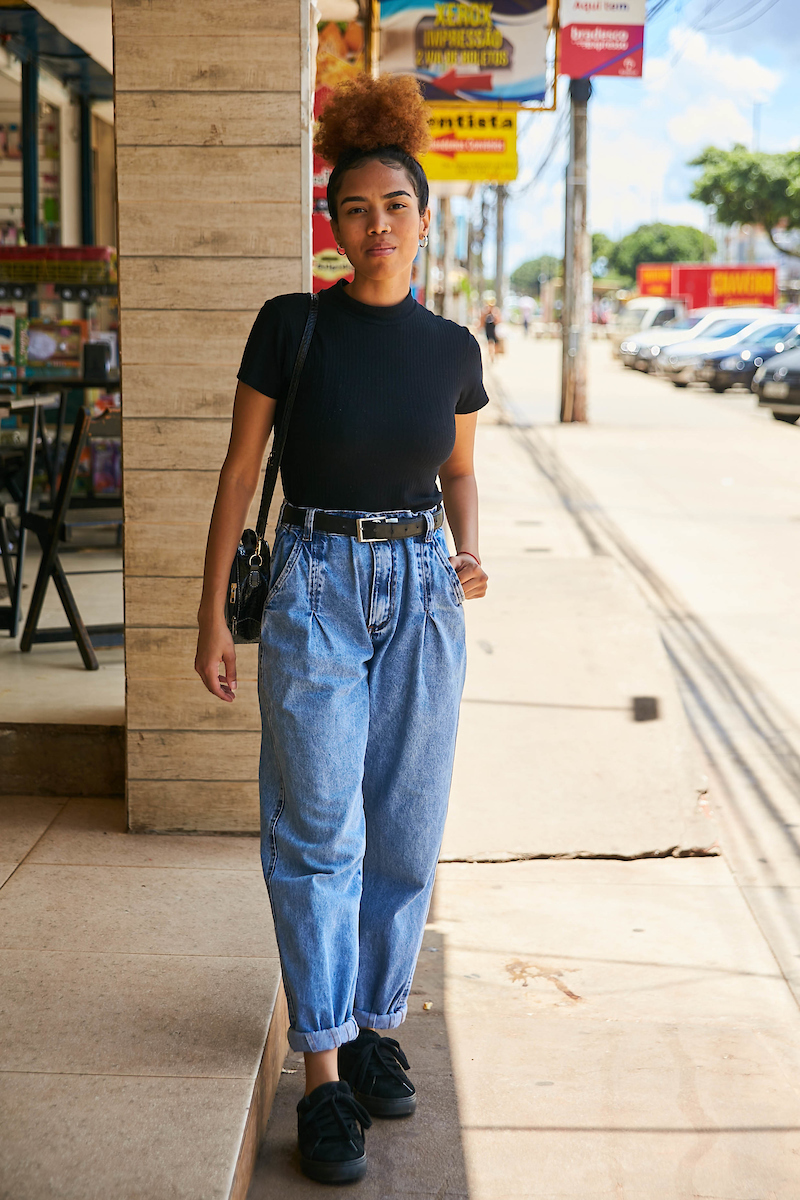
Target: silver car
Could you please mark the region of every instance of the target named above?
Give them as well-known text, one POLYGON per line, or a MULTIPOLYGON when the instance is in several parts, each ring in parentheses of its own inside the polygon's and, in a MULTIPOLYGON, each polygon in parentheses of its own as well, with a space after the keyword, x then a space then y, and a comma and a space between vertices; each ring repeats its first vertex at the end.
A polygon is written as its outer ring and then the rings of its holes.
POLYGON ((757 340, 756 330, 769 323, 774 323, 775 317, 780 315, 778 310, 755 308, 750 310, 739 309, 735 313, 728 311, 699 332, 680 342, 664 347, 655 359, 655 373, 661 377, 669 379, 677 388, 687 387, 693 381, 706 353, 747 340, 757 340))
MULTIPOLYGON (((629 340, 628 344, 632 352, 628 355, 631 359, 630 365, 635 369, 648 373, 655 369, 655 361, 664 347, 702 336, 713 336, 708 332, 721 318, 720 306, 713 307, 696 309, 690 314, 667 323, 663 328, 649 330, 637 339, 635 352, 629 340)), ((731 313, 726 309, 726 316, 736 316, 736 309, 731 313)))
POLYGON ((702 309, 685 316, 677 317, 667 322, 663 326, 651 327, 644 331, 630 335, 619 343, 618 352, 620 358, 625 366, 648 371, 649 365, 640 365, 640 356, 649 351, 650 346, 655 342, 659 342, 659 349, 664 345, 683 340, 687 332, 693 329, 701 321, 708 310, 702 309))

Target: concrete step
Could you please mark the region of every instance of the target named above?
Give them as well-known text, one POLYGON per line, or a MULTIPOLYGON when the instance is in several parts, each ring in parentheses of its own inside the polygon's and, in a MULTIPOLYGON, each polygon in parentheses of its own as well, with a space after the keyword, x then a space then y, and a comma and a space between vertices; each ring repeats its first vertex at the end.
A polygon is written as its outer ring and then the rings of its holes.
POLYGON ((29 1200, 244 1200, 285 1052, 287 1017, 269 908, 255 837, 139 836, 126 833, 123 801, 0 796, 0 965, 0 1195, 29 1200))

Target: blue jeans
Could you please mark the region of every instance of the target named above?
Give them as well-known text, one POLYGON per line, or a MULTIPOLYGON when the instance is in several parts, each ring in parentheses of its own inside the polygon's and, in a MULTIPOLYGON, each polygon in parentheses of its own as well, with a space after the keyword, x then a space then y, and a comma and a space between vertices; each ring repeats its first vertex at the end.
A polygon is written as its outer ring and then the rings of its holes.
MULTIPOLYGON (((357 1037, 360 1025, 389 1030, 402 1022, 427 915, 446 816, 465 663, 463 589, 449 560, 445 537, 427 514, 427 535, 365 544, 352 537, 312 531, 313 510, 308 510, 305 528, 278 524, 261 634, 259 688, 263 730, 260 775, 262 862, 273 914, 290 1016, 289 1043, 294 1050, 325 1051, 357 1037)), ((348 516, 373 515, 335 510, 348 516)), ((399 510, 390 516, 416 515, 399 510)))

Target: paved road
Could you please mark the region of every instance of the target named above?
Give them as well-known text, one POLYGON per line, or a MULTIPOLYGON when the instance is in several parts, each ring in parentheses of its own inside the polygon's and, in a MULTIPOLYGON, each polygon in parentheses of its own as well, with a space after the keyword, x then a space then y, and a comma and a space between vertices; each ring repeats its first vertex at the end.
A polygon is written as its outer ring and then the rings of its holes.
POLYGON ((700 386, 681 391, 663 381, 626 370, 613 361, 605 341, 591 345, 590 425, 557 425, 558 343, 518 340, 490 375, 511 419, 530 427, 519 433, 535 462, 549 475, 574 519, 598 549, 623 562, 652 607, 711 775, 711 798, 724 825, 726 851, 737 878, 796 995, 800 994, 800 531, 800 431, 757 409, 753 395, 736 390, 719 397, 700 386))

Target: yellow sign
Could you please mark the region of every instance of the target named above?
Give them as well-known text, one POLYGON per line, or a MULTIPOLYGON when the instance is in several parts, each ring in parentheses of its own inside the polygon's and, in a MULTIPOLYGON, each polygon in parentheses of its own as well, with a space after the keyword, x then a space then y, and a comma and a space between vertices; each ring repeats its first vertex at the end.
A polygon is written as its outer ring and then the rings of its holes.
POLYGON ((432 140, 428 153, 420 160, 429 180, 436 181, 509 182, 517 178, 516 109, 447 103, 430 107, 430 125, 432 140))

